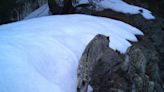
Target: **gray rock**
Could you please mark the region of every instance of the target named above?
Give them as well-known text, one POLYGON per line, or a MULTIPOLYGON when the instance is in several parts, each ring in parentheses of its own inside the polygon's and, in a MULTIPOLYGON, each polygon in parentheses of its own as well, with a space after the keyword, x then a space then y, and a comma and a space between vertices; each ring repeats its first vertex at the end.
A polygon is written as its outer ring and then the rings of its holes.
POLYGON ((45 4, 47 0, 0 0, 0 24, 3 24, 12 22, 19 21, 25 18, 25 17, 36 9, 40 7, 41 5, 45 4))
POLYGON ((125 55, 122 55, 113 50, 108 46, 109 40, 109 38, 105 36, 101 35, 97 35, 87 46, 81 57, 79 66, 78 71, 78 92, 86 92, 89 84, 93 87, 93 92, 163 92, 163 84, 161 81, 159 71, 158 63, 159 59, 155 56, 158 54, 154 49, 154 46, 149 46, 149 40, 147 38, 143 38, 148 40, 143 41, 136 43, 134 43, 132 47, 128 48, 128 49, 125 55))
POLYGON ((49 8, 51 13, 55 15, 58 14, 70 14, 75 12, 75 9, 73 5, 74 0, 48 0, 48 2, 49 8))
POLYGON ((88 85, 91 79, 91 77, 94 65, 97 60, 101 57, 108 47, 109 40, 107 39, 108 38, 102 35, 97 35, 88 45, 82 55, 82 57, 81 57, 79 66, 78 71, 78 92, 86 92, 87 90, 88 85))

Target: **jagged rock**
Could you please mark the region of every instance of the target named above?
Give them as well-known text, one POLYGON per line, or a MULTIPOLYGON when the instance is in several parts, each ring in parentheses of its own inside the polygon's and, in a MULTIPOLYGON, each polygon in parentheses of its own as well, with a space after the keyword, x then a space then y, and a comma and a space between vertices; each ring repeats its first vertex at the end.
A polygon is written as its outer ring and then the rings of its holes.
POLYGON ((164 17, 164 0, 123 0, 129 3, 134 5, 141 6, 150 10, 154 13, 155 13, 159 16, 164 17))
POLYGON ((105 36, 101 35, 97 35, 88 45, 82 55, 79 66, 78 71, 78 89, 77 87, 78 92, 86 92, 89 84, 93 87, 93 92, 163 92, 163 84, 160 78, 159 72, 158 65, 159 58, 157 57, 158 53, 155 51, 154 46, 150 46, 150 44, 148 38, 144 38, 144 40, 140 42, 136 43, 134 43, 132 47, 129 47, 125 55, 120 54, 116 52, 109 48, 108 44, 109 42, 109 38, 105 36))
MULTIPOLYGON (((158 16, 158 14, 156 12, 152 14, 156 15, 156 19, 154 20, 148 20, 144 19, 141 15, 135 15, 125 14, 113 11, 109 9, 108 10, 98 11, 93 11, 91 14, 93 15, 107 17, 112 18, 123 21, 127 23, 131 24, 131 25, 136 27, 144 32, 144 37, 140 36, 140 38, 138 35, 140 42, 144 42, 144 40, 150 40, 145 42, 147 43, 145 44, 149 44, 146 49, 147 49, 147 53, 149 54, 149 52, 154 51, 151 53, 155 52, 156 55, 154 56, 151 54, 153 58, 158 58, 157 63, 158 69, 159 67, 160 74, 159 74, 161 78, 162 82, 164 82, 164 67, 163 69, 164 61, 164 47, 164 19, 158 16), (154 47, 153 48, 149 48, 150 47, 154 47)), ((144 6, 148 5, 149 7, 149 4, 146 4, 139 2, 141 1, 133 0, 124 0, 129 2, 130 3, 137 2, 137 5, 144 6)), ((148 55, 144 57, 148 57, 150 56, 148 55)), ((157 9, 156 11, 158 12, 157 9)), ((146 3, 146 1, 144 2, 146 3)), ((143 43, 142 45, 144 45, 143 43)))
POLYGON ((63 9, 64 4, 59 5, 55 0, 48 0, 48 2, 49 8, 52 14, 60 14, 62 11, 62 7, 63 9))
POLYGON ((109 44, 109 37, 108 37, 101 35, 97 35, 88 45, 82 55, 79 66, 78 71, 78 92, 86 92, 88 86, 90 83, 92 87, 94 92, 114 92, 125 91, 130 90, 129 86, 131 85, 130 81, 127 78, 126 72, 124 72, 121 68, 122 63, 123 65, 123 60, 119 54, 111 49, 108 44, 109 44))
MULTIPOLYGON (((88 45, 82 55, 79 66, 78 71, 78 89, 77 87, 78 92, 86 92, 88 86, 90 83, 93 87, 93 91, 96 92, 110 92, 114 90, 117 91, 121 90, 127 87, 123 87, 128 85, 124 85, 125 81, 119 73, 122 73, 123 75, 123 71, 121 70, 121 66, 122 60, 117 53, 110 48, 109 47, 109 37, 108 37, 101 35, 97 35, 88 45), (111 86, 112 85, 114 86, 111 86)), ((125 75, 124 77, 126 77, 125 75)))
POLYGON ((138 48, 140 47, 132 46, 133 47, 129 48, 126 54, 126 58, 129 58, 124 61, 129 63, 128 69, 127 72, 128 70, 128 75, 129 75, 134 86, 134 90, 137 92, 153 92, 154 90, 154 82, 153 82, 149 80, 149 76, 145 74, 147 73, 146 72, 147 62, 148 62, 146 58, 144 53, 143 53, 142 49, 138 48), (150 89, 151 87, 151 91, 150 89))
POLYGON ((36 9, 42 5, 46 3, 47 0, 0 0, 0 24, 3 24, 12 22, 21 20, 36 9))
POLYGON ((78 13, 83 14, 91 14, 92 12, 96 10, 96 5, 95 7, 94 1, 97 1, 95 0, 89 0, 89 3, 79 4, 79 0, 48 0, 49 7, 51 12, 53 15, 60 14, 69 14, 76 13, 80 14, 78 13))
POLYGON ((49 10, 50 8, 51 13, 55 15, 58 14, 70 14, 75 12, 75 9, 73 5, 73 0, 48 0, 49 10))
POLYGON ((128 74, 131 76, 133 76, 133 78, 132 80, 134 81, 136 89, 138 89, 138 91, 136 92, 163 92, 164 90, 163 86, 163 82, 161 81, 159 68, 158 64, 160 61, 158 52, 156 50, 155 46, 151 44, 151 42, 148 37, 143 37, 140 42, 134 43, 132 47, 131 47, 127 50, 125 62, 129 62, 128 66, 129 65, 130 65, 128 69, 128 74), (141 82, 138 82, 139 81, 141 82))
MULTIPOLYGON (((81 5, 74 7, 80 9, 75 11, 76 12, 81 13, 92 14, 92 15, 108 17, 120 20, 130 24, 138 28, 144 32, 144 37, 138 37, 140 41, 137 43, 133 43, 133 46, 129 48, 124 58, 126 59, 122 59, 123 54, 122 56, 109 48, 108 47, 109 40, 105 36, 99 35, 95 37, 87 47, 82 56, 79 69, 79 82, 78 86, 79 92, 83 92, 87 90, 87 85, 90 84, 93 88, 94 92, 121 92, 119 91, 130 92, 134 91, 137 92, 164 92, 164 86, 163 84, 164 80, 164 52, 164 19, 157 16, 161 16, 162 16, 163 8, 163 1, 162 1, 154 6, 148 3, 149 0, 124 0, 129 3, 138 5, 147 8, 153 9, 153 12, 156 16, 156 20, 148 20, 144 19, 141 15, 132 15, 120 13, 110 10, 110 9, 102 11, 95 11, 90 9, 90 5, 81 5)), ((28 14, 22 10, 31 7, 28 3, 24 4, 27 6, 23 7, 24 3, 16 7, 15 5, 15 1, 11 0, 8 0, 4 2, 10 1, 12 3, 8 3, 7 7, 5 7, 5 4, 1 3, 0 7, 4 4, 4 6, 0 9, 1 18, 0 22, 5 23, 22 19, 24 15, 20 14, 24 13, 28 14), (13 7, 15 7, 15 11, 13 11, 13 7), (2 10, 5 8, 8 10, 2 10), (14 15, 10 17, 9 15, 14 15), (11 10, 13 13, 11 14, 11 10)), ((54 14, 63 13, 70 13, 74 12, 74 8, 71 3, 66 2, 59 6, 55 6, 54 0, 49 0, 49 5, 50 9, 54 14)), ((32 0, 34 4, 32 8, 33 9, 39 6, 35 3, 36 0, 32 0)), ((150 0, 151 1, 156 2, 156 0, 150 0)), ((31 0, 26 0, 29 2, 31 0)), ((1 2, 5 0, 1 0, 1 2)), ((20 1, 22 0, 17 0, 20 1)), ((69 0, 64 0, 67 1, 69 0)))
POLYGON ((86 14, 87 14, 91 15, 93 11, 92 9, 92 5, 90 4, 82 4, 75 7, 75 13, 86 14))
POLYGON ((108 43, 109 43, 108 37, 102 36, 104 35, 97 35, 88 45, 83 53, 81 58, 80 61, 80 62, 78 70, 78 92, 86 92, 87 90, 88 85, 91 79, 91 77, 94 65, 97 60, 100 59, 100 58, 104 53, 108 47, 108 43))

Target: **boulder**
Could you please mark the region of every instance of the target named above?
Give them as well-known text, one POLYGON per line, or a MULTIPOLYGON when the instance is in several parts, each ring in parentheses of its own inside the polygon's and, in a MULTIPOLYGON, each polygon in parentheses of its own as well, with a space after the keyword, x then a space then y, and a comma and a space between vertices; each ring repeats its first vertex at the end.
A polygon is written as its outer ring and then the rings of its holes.
POLYGON ((159 68, 158 64, 159 60, 158 56, 158 52, 154 49, 155 47, 149 43, 149 39, 145 37, 142 41, 135 43, 133 43, 133 46, 129 47, 126 53, 125 54, 121 54, 109 48, 110 37, 108 37, 98 34, 100 35, 95 36, 93 40, 88 44, 81 57, 80 62, 78 69, 78 84, 77 88, 78 92, 87 92, 88 85, 91 85, 93 89, 93 92, 162 92, 164 91, 163 86, 163 82, 161 81, 159 68))

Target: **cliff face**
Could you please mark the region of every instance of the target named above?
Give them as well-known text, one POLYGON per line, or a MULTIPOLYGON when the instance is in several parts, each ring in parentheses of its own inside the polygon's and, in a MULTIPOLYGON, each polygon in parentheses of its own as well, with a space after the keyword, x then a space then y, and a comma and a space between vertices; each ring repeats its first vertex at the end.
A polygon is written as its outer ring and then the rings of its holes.
POLYGON ((0 3, 0 18, 1 16, 0 20, 0 24, 8 23, 16 21, 21 20, 26 16, 29 14, 37 8, 39 7, 45 3, 46 3, 47 0, 1 0, 0 3))

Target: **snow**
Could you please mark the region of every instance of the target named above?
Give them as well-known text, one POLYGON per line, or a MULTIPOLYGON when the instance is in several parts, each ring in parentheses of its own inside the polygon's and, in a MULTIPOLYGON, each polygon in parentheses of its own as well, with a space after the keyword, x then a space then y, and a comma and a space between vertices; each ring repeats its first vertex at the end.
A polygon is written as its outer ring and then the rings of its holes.
POLYGON ((36 18, 13 23, 0 26, 0 71, 0 92, 76 92, 77 69, 80 57, 86 46, 92 39, 95 35, 99 34, 103 34, 110 37, 110 42, 109 44, 112 49, 120 51, 121 53, 125 53, 127 49, 131 44, 127 41, 137 41, 136 35, 144 35, 141 31, 134 27, 130 25, 123 22, 107 18, 91 16, 87 15, 73 14, 75 15, 60 15, 44 17, 36 18))
POLYGON ((92 89, 91 85, 88 85, 88 87, 87 92, 93 92, 93 87, 92 89))
MULTIPOLYGON (((106 9, 111 9, 115 11, 124 13, 133 14, 140 14, 146 19, 152 19, 156 18, 152 15, 151 11, 148 10, 141 7, 136 6, 132 5, 129 4, 121 0, 93 0, 94 2, 92 3, 96 3, 94 4, 98 6, 97 7, 100 7, 106 9), (141 12, 142 11, 144 12, 141 12)), ((89 0, 85 0, 81 0, 79 1, 80 3, 78 4, 83 4, 83 2, 87 3, 87 1, 88 1, 89 4, 89 0)), ((98 10, 102 10, 104 9, 100 9, 98 8, 98 10)))
POLYGON ((81 4, 86 4, 90 2, 87 0, 78 0, 78 3, 81 4))
MULTIPOLYGON (((121 0, 90 0, 92 1, 88 0, 78 0, 78 4, 76 5, 82 4, 86 4, 90 2, 91 3, 96 3, 93 5, 97 5, 98 9, 97 7, 98 12, 100 10, 107 9, 111 9, 115 11, 129 14, 140 14, 146 19, 154 19, 156 18, 152 15, 151 11, 148 10, 141 7, 136 6, 132 5, 129 4, 121 0)), ((33 12, 24 18, 24 20, 38 17, 46 16, 50 15, 49 12, 49 8, 47 3, 41 6, 41 7, 37 9, 33 12)), ((58 1, 59 5, 63 4, 62 3, 62 1, 58 1)))
POLYGON ((24 20, 38 17, 46 16, 50 15, 49 12, 49 8, 47 3, 41 6, 41 7, 37 9, 33 12, 24 18, 24 20))

